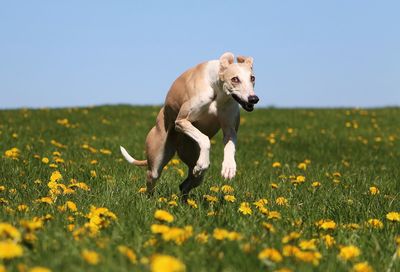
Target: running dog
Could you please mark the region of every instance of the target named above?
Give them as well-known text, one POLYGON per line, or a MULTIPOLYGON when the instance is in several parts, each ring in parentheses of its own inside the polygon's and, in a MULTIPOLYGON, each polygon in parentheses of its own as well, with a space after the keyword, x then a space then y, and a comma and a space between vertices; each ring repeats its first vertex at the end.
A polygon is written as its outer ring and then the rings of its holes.
POLYGON ((122 154, 128 162, 137 166, 147 166, 147 192, 152 195, 157 180, 160 176, 164 167, 176 153, 189 169, 187 177, 179 186, 184 200, 186 199, 190 191, 201 184, 205 172, 209 167, 210 140, 221 128, 223 132, 224 152, 221 174, 224 179, 231 179, 235 177, 236 171, 235 153, 240 117, 239 104, 245 111, 252 112, 259 99, 254 93, 255 78, 253 71, 253 58, 249 57, 237 56, 237 63, 234 62, 234 55, 227 51, 219 59, 202 63, 188 70, 178 77, 172 85, 168 93, 164 104, 157 117, 155 126, 149 132, 146 139, 146 148, 147 160, 136 160, 121 146, 122 154))

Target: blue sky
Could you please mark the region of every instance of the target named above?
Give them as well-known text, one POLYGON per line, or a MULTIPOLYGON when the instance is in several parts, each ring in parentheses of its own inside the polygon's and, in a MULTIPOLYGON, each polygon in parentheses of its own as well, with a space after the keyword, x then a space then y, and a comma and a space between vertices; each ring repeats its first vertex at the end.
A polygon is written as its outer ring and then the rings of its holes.
POLYGON ((305 1, 39 1, 3 1, 0 6, 0 108, 77 106, 120 103, 139 104, 162 104, 172 81, 186 69, 202 61, 218 58, 224 51, 253 56, 255 60, 256 90, 263 106, 294 107, 330 107, 345 106, 362 107, 400 105, 400 1, 353 1, 347 0, 305 1))

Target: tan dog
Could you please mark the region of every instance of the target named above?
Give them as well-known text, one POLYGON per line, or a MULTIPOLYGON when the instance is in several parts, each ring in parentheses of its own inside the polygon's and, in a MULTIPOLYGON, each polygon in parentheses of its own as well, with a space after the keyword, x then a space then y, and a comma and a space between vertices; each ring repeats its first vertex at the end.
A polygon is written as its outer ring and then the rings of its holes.
POLYGON ((232 179, 236 173, 235 148, 240 118, 239 104, 247 111, 252 111, 259 100, 254 91, 255 78, 253 74, 253 58, 239 56, 235 64, 233 53, 227 52, 222 55, 219 60, 208 61, 188 70, 175 80, 167 95, 164 107, 160 111, 157 117, 156 124, 147 135, 146 146, 147 160, 139 161, 131 157, 122 146, 120 150, 127 161, 138 166, 148 166, 147 177, 147 192, 153 194, 156 181, 160 176, 164 166, 169 162, 176 152, 182 161, 189 167, 188 176, 180 186, 183 197, 186 198, 190 190, 198 186, 202 181, 205 171, 209 166, 210 139, 222 128, 224 145, 224 156, 221 174, 224 179, 232 179))

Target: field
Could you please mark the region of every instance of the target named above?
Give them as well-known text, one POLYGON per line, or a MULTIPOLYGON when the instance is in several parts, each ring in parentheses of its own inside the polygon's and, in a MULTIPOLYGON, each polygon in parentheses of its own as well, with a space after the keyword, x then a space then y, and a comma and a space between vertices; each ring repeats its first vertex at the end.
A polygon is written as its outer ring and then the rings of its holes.
POLYGON ((364 109, 257 109, 252 113, 242 112, 237 151, 238 174, 233 181, 225 181, 220 177, 223 149, 221 133, 212 140, 211 165, 203 184, 192 192, 189 205, 180 201, 178 187, 188 169, 176 158, 165 169, 152 198, 145 194, 145 169, 129 165, 119 154, 119 145, 125 146, 130 153, 139 159, 145 158, 144 149, 145 136, 154 123, 159 107, 104 106, 88 108, 21 110, 0 110, 0 271, 28 271, 33 268, 47 268, 53 271, 175 271, 214 271, 373 271, 400 271, 400 108, 364 109))

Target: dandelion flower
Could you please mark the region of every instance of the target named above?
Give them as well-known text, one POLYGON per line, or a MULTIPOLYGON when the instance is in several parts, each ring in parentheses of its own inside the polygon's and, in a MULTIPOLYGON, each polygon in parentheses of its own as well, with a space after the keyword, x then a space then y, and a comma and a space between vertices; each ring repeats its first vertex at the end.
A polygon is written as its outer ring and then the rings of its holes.
POLYGON ((267 248, 263 250, 258 254, 258 258, 262 260, 268 260, 277 263, 281 262, 283 259, 283 258, 280 252, 277 250, 273 248, 267 248))
POLYGON ((355 246, 351 245, 347 246, 344 246, 340 248, 340 251, 338 255, 338 258, 345 261, 353 259, 359 256, 360 254, 361 253, 359 248, 355 246))
POLYGON ((225 201, 230 202, 235 202, 236 200, 235 196, 233 195, 225 195, 224 198, 225 201))
POLYGON ((1 260, 6 259, 11 259, 22 256, 23 254, 23 249, 20 245, 10 241, 0 241, 0 258, 1 260))
POLYGON ((117 247, 118 251, 123 255, 127 257, 132 264, 138 263, 137 262, 137 257, 133 250, 126 246, 122 245, 121 245, 117 247))
POLYGON ((174 221, 174 216, 167 211, 159 209, 160 210, 156 210, 154 215, 155 219, 162 221, 164 221, 170 223, 174 221))
POLYGON ((370 226, 374 228, 381 229, 383 228, 383 225, 382 221, 381 221, 378 219, 369 219, 367 222, 369 225, 370 226))
POLYGON ((282 197, 278 197, 275 202, 276 204, 280 206, 284 206, 288 204, 288 200, 286 198, 282 197))
POLYGON ((97 252, 85 249, 81 252, 81 254, 82 258, 89 264, 93 265, 97 265, 100 261, 100 257, 98 253, 97 252))
POLYGON ((398 212, 391 212, 387 213, 386 217, 389 221, 396 222, 400 222, 400 213, 398 212))
POLYGON ((157 254, 151 257, 150 266, 151 272, 184 272, 186 269, 185 265, 179 260, 173 256, 157 254))
POLYGON ((369 262, 361 262, 354 264, 354 265, 351 271, 352 272, 372 272, 374 271, 372 267, 367 263, 369 262))
POLYGON ((369 186, 369 191, 371 195, 376 195, 380 193, 380 191, 377 187, 373 186, 371 186, 370 188, 369 186))
POLYGON ((251 215, 252 213, 251 207, 250 206, 248 202, 242 202, 238 210, 243 214, 246 215, 251 215))

